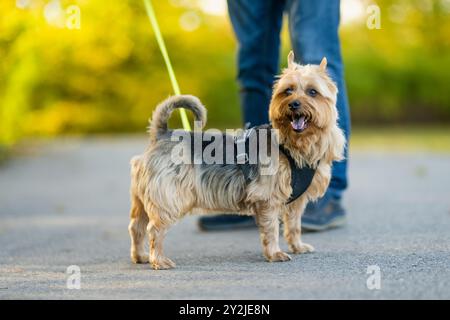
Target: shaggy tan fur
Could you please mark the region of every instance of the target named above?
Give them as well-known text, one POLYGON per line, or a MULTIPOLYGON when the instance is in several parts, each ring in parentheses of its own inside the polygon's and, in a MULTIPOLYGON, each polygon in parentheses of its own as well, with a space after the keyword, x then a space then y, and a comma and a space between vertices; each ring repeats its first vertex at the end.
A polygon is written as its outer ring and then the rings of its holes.
POLYGON ((277 131, 277 140, 286 147, 299 166, 308 165, 317 168, 312 183, 303 195, 288 205, 285 205, 292 191, 290 183, 291 176, 289 164, 284 155, 280 153, 278 171, 272 175, 259 175, 250 182, 246 182, 241 170, 235 165, 220 166, 214 165, 174 164, 171 158, 171 153, 177 143, 170 139, 170 132, 167 128, 167 121, 173 109, 183 107, 192 110, 197 120, 201 121, 203 126, 206 122, 206 110, 197 98, 190 96, 177 96, 169 98, 157 107, 150 125, 150 144, 142 155, 134 157, 131 161, 131 221, 129 225, 131 240, 131 260, 135 263, 149 263, 153 269, 165 269, 172 268, 176 265, 163 254, 163 241, 168 228, 185 215, 191 213, 235 212, 246 215, 254 215, 259 228, 264 254, 268 261, 286 261, 292 258, 279 248, 279 218, 284 220, 284 236, 293 254, 312 252, 314 247, 301 241, 301 215, 308 201, 316 200, 324 194, 330 181, 332 161, 342 160, 345 141, 342 131, 338 128, 336 104, 337 88, 326 72, 326 58, 319 66, 315 65, 302 66, 294 62, 293 52, 288 55, 288 68, 283 71, 274 87, 269 113, 272 124, 277 131), (307 128, 300 132, 291 125, 293 117, 302 115, 307 119, 307 128), (291 110, 288 105, 293 101, 301 102, 301 107, 297 110, 291 110), (150 255, 146 255, 144 242, 148 234, 150 255), (311 89, 315 90, 315 95, 311 94, 311 89))

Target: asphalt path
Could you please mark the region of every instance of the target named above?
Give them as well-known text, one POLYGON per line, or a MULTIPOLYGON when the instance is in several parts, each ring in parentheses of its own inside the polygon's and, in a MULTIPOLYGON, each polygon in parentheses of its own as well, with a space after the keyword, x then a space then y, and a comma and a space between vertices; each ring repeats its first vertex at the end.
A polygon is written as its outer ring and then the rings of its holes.
MULTIPOLYGON (((207 233, 198 231, 195 217, 187 217, 169 231, 165 247, 167 255, 178 264, 175 270, 153 271, 147 265, 133 265, 129 259, 129 238, 127 230, 129 205, 129 159, 144 149, 145 137, 126 136, 115 138, 74 138, 25 144, 14 158, 0 166, 0 299, 137 299, 355 299, 450 299, 450 154, 415 152, 352 151, 350 159, 350 187, 344 200, 348 213, 348 223, 345 227, 326 232, 304 234, 304 240, 315 246, 315 253, 294 256, 292 261, 284 263, 267 263, 263 258, 257 230, 207 233), (80 271, 80 289, 69 289, 67 267, 77 265, 80 271)), ((77 283, 70 277, 69 286, 77 283)), ((288 249, 282 240, 282 248, 288 249)))

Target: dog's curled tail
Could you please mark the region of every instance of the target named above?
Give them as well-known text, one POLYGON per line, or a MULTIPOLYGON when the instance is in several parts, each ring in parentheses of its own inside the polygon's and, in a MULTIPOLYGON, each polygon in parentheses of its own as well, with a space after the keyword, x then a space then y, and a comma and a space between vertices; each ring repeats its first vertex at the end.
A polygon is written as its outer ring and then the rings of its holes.
POLYGON ((167 123, 170 116, 174 109, 180 108, 184 108, 189 110, 194 113, 195 120, 201 122, 201 129, 205 126, 207 118, 207 113, 206 109, 197 97, 190 95, 177 95, 168 98, 162 102, 158 105, 153 113, 152 118, 150 122, 149 128, 150 140, 152 143, 156 141, 158 137, 167 132, 168 128, 168 124, 167 123))

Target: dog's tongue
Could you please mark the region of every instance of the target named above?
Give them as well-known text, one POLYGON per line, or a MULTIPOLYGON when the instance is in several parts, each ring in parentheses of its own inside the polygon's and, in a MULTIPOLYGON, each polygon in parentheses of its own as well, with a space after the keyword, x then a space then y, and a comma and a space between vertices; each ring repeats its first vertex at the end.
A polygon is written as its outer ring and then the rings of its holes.
POLYGON ((299 131, 301 131, 305 129, 306 125, 305 116, 301 116, 300 118, 296 119, 294 119, 291 123, 292 126, 294 130, 299 131))

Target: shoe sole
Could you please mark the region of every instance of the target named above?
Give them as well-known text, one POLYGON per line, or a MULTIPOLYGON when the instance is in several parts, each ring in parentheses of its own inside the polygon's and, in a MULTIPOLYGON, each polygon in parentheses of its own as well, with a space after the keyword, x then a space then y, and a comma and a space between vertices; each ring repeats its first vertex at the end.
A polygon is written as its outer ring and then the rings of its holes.
POLYGON ((346 218, 344 217, 340 217, 333 220, 329 223, 325 225, 320 226, 320 225, 309 224, 307 223, 302 223, 301 226, 305 231, 323 231, 328 229, 337 228, 342 226, 346 224, 346 218))

